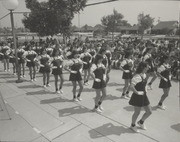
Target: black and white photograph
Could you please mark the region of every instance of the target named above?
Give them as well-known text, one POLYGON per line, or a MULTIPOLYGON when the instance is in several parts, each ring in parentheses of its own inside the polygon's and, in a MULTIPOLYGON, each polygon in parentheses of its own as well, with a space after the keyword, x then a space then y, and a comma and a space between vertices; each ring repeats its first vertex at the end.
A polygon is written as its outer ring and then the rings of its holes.
POLYGON ((0 142, 180 142, 180 0, 0 0, 0 142))

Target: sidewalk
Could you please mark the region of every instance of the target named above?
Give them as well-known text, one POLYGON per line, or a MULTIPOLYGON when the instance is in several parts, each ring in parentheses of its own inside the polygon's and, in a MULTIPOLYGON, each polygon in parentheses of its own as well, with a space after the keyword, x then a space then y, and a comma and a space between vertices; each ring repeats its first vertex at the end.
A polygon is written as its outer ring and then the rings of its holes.
POLYGON ((128 105, 128 101, 120 98, 123 86, 123 81, 121 78, 122 73, 118 70, 112 70, 110 82, 107 87, 108 95, 106 99, 103 103, 104 111, 101 115, 90 111, 94 105, 95 92, 92 88, 92 81, 90 81, 91 85, 87 86, 84 86, 84 90, 82 94, 82 101, 76 103, 71 101, 72 99, 72 87, 71 82, 67 81, 70 74, 65 73, 65 80, 63 88, 64 94, 62 95, 58 95, 54 93, 54 77, 51 75, 51 86, 46 89, 42 88, 42 75, 37 73, 37 82, 31 82, 29 80, 28 71, 26 71, 26 77, 22 83, 15 83, 16 77, 2 70, 2 65, 0 65, 0 90, 7 104, 6 105, 10 114, 11 120, 8 120, 8 116, 2 104, 2 100, 0 100, 0 104, 2 105, 4 111, 0 111, 0 141, 14 141, 49 142, 49 141, 56 142, 123 142, 180 142, 180 120, 179 113, 180 115, 179 102, 179 82, 172 82, 172 86, 170 94, 165 103, 168 108, 166 111, 160 110, 155 107, 163 91, 157 88, 159 82, 158 78, 153 85, 154 89, 150 91, 149 96, 150 101, 153 108, 153 113, 147 121, 146 123, 148 130, 140 130, 140 134, 133 133, 129 128, 133 111, 133 107, 128 105))

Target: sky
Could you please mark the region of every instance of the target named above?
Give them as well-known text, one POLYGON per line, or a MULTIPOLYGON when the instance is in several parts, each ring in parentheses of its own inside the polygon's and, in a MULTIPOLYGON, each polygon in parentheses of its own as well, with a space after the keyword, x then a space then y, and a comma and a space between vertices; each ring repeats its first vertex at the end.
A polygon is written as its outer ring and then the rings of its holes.
MULTIPOLYGON (((162 0, 164 1, 152 0, 120 0, 118 1, 112 2, 104 4, 95 5, 93 6, 85 7, 83 11, 80 11, 79 19, 78 21, 78 16, 77 13, 72 21, 72 24, 78 26, 83 26, 86 24, 90 26, 94 26, 97 24, 101 24, 101 18, 104 16, 112 14, 114 9, 116 10, 124 16, 124 20, 127 20, 131 25, 136 24, 137 24, 137 15, 143 12, 146 16, 146 14, 150 14, 151 17, 155 18, 155 20, 154 24, 157 24, 158 19, 160 19, 160 21, 175 21, 173 20, 179 21, 180 17, 180 3, 178 0, 176 1, 162 0), (78 23, 80 20, 79 24, 78 23)), ((23 25, 21 21, 24 15, 20 14, 14 14, 14 19, 15 27, 23 27, 23 25)), ((25 4, 25 0, 17 0, 19 1, 19 5, 17 9, 14 11, 19 12, 23 12, 30 11, 26 8, 25 4)), ((10 17, 8 16, 6 17, 0 21, 0 27, 10 27, 10 17)), ((3 6, 1 2, 3 0, 0 0, 0 18, 7 14, 9 12, 3 6)), ((100 2, 101 1, 107 1, 105 0, 88 0, 88 3, 100 2)), ((40 1, 48 1, 46 0, 37 0, 40 1)))

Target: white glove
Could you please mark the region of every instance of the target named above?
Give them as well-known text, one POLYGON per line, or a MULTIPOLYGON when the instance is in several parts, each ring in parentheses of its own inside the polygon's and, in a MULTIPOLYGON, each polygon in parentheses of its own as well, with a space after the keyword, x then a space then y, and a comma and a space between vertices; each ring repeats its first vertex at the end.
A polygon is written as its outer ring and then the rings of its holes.
POLYGON ((44 67, 44 65, 40 64, 40 67, 44 67))
POLYGON ((106 75, 104 73, 103 78, 103 80, 106 81, 106 75))
POLYGON ((97 78, 95 78, 96 83, 97 82, 101 82, 101 80, 97 78))
POLYGON ((138 91, 138 95, 144 95, 144 92, 142 91, 138 91))
POLYGON ((123 71, 126 73, 127 73, 131 72, 128 70, 123 71))
POLYGON ((165 78, 162 79, 167 82, 168 80, 165 78))
POLYGON ((169 80, 173 79, 172 78, 172 75, 169 75, 169 80))
POLYGON ((55 66, 53 66, 52 69, 57 69, 57 67, 55 66))
POLYGON ((31 61, 27 59, 27 62, 31 62, 31 61))
POLYGON ((76 74, 78 72, 76 71, 70 71, 71 73, 76 74))

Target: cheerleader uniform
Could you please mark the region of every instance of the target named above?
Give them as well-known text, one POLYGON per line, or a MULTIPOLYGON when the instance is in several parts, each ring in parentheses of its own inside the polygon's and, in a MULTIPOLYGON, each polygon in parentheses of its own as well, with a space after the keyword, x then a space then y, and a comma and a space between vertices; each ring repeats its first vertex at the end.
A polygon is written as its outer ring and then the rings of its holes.
POLYGON ((146 54, 144 57, 144 61, 148 63, 149 67, 149 68, 147 72, 148 73, 154 72, 155 70, 154 63, 153 62, 152 55, 150 54, 146 54))
POLYGON ((92 57, 91 64, 94 62, 96 51, 94 50, 92 50, 89 52, 92 57))
POLYGON ((103 57, 102 64, 106 67, 108 67, 108 60, 106 55, 103 55, 103 57))
POLYGON ((51 56, 53 49, 51 48, 47 48, 46 50, 47 54, 51 57, 51 56))
POLYGON ((70 67, 71 71, 75 71, 78 73, 70 73, 69 81, 81 81, 82 79, 82 78, 80 71, 81 67, 82 69, 82 64, 79 59, 77 60, 73 60, 72 59, 73 63, 70 67))
POLYGON ((132 79, 132 69, 131 71, 132 63, 133 61, 130 59, 126 59, 128 60, 124 60, 121 64, 121 67, 125 70, 129 70, 129 72, 128 73, 124 72, 123 71, 122 79, 132 79))
POLYGON ((9 55, 9 62, 11 63, 15 63, 16 62, 16 58, 14 54, 14 50, 11 50, 10 54, 9 55))
POLYGON ((135 89, 138 91, 143 91, 144 93, 143 95, 139 95, 135 93, 133 93, 130 99, 129 104, 133 106, 140 107, 148 106, 150 103, 148 98, 146 94, 146 88, 145 90, 147 82, 146 80, 146 76, 145 74, 142 76, 138 74, 137 74, 133 77, 132 82, 132 84, 135 84, 135 89))
POLYGON ((105 67, 103 64, 97 65, 93 64, 91 70, 92 68, 93 74, 94 72, 95 78, 102 80, 99 82, 97 82, 94 80, 92 88, 97 89, 101 89, 106 87, 106 83, 105 78, 106 74, 105 73, 106 68, 105 67))
POLYGON ((57 56, 59 57, 54 57, 53 61, 52 62, 53 66, 58 67, 53 69, 52 70, 52 74, 55 75, 61 75, 62 74, 62 70, 63 66, 62 67, 63 60, 62 56, 57 56))
POLYGON ((31 50, 32 51, 28 51, 26 57, 29 61, 27 61, 27 65, 25 66, 30 67, 35 67, 36 63, 35 61, 36 55, 37 55, 35 51, 31 50))
POLYGON ((83 63, 83 70, 86 70, 90 68, 90 64, 91 56, 89 53, 82 53, 81 57, 80 57, 82 60, 83 61, 86 63, 83 63))
POLYGON ((160 80, 159 88, 167 88, 171 87, 170 74, 170 65, 168 64, 165 64, 161 65, 158 69, 158 71, 161 75, 162 76, 168 80, 167 82, 163 79, 160 80))
POLYGON ((50 59, 49 55, 41 55, 40 62, 41 65, 42 63, 43 67, 40 67, 39 72, 42 73, 50 73, 50 69, 49 60, 50 59))
POLYGON ((10 52, 10 47, 6 46, 4 46, 4 48, 3 46, 1 51, 3 54, 3 59, 9 59, 10 58, 9 55, 11 51, 10 52))
POLYGON ((25 50, 23 49, 19 49, 17 52, 17 57, 19 58, 18 61, 19 64, 24 64, 25 62, 25 60, 23 56, 25 52, 25 50))
POLYGON ((2 47, 0 45, 0 60, 1 62, 4 58, 4 54, 2 52, 2 47))

